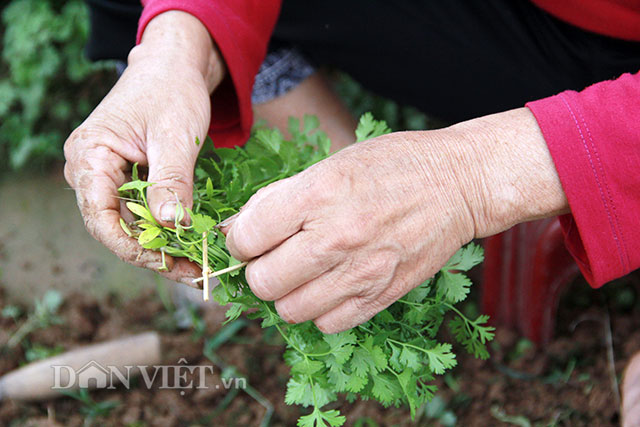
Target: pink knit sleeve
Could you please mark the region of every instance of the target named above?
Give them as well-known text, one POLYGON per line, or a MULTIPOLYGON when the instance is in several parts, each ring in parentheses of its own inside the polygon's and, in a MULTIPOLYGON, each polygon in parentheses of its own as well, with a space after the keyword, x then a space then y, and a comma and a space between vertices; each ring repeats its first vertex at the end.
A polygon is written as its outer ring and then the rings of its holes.
POLYGON ((537 119, 552 156, 572 212, 560 218, 563 227, 567 247, 578 263, 584 275, 593 287, 598 287, 609 281, 622 276, 640 267, 640 73, 632 75, 626 73, 616 80, 597 83, 580 92, 569 91, 527 104, 537 119))
POLYGON ((194 15, 206 26, 224 58, 230 78, 226 79, 216 90, 212 96, 212 118, 209 133, 217 147, 229 147, 244 143, 249 136, 253 120, 251 101, 251 93, 255 76, 266 54, 267 45, 279 13, 281 0, 143 0, 144 9, 139 24, 137 39, 138 44, 146 26, 155 16, 170 10, 180 10, 194 15))

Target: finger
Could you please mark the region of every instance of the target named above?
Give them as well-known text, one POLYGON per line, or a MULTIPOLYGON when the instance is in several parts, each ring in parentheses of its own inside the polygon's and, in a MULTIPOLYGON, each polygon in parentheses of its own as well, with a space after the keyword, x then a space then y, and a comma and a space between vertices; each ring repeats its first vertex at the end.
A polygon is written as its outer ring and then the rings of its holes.
POLYGON ((227 247, 232 255, 237 259, 245 261, 256 257, 272 249, 297 232, 302 228, 309 206, 307 202, 307 196, 299 184, 298 175, 272 184, 258 191, 241 210, 228 231, 226 242, 227 247))
POLYGON ((147 142, 147 154, 149 166, 148 180, 154 184, 147 189, 147 194, 150 211, 156 220, 164 226, 172 226, 175 220, 176 206, 178 202, 184 207, 192 207, 193 183, 193 172, 199 149, 195 142, 195 135, 192 141, 179 143, 177 139, 165 138, 147 142))
POLYGON ((202 289, 202 282, 194 283, 193 279, 202 276, 202 269, 194 263, 185 258, 173 258, 166 256, 165 258, 173 263, 172 268, 168 271, 158 271, 162 276, 170 280, 182 283, 197 289, 202 289))
POLYGON ((328 239, 319 239, 312 231, 302 231, 295 234, 274 249, 257 258, 248 264, 245 273, 247 281, 255 295, 264 300, 273 301, 281 298, 300 286, 316 278, 336 265, 340 260, 341 254, 333 249, 326 243, 328 239))
POLYGON ((381 292, 364 292, 359 295, 349 298, 333 309, 328 312, 317 317, 314 322, 319 329, 325 333, 337 333, 357 326, 369 320, 378 313, 389 306, 407 293, 412 287, 408 286, 403 280, 398 280, 391 286, 387 287, 381 292))
POLYGON ((161 253, 143 249, 134 238, 129 237, 122 229, 120 225, 120 200, 116 197, 117 191, 110 191, 119 186, 121 182, 114 182, 104 176, 95 175, 85 184, 81 185, 76 192, 82 214, 85 221, 85 226, 92 236, 102 243, 124 261, 133 265, 159 272, 166 278, 193 286, 192 280, 199 275, 201 270, 194 264, 185 259, 181 260, 175 260, 169 256, 165 256, 163 261, 161 253), (100 194, 110 194, 103 198, 96 196, 100 194))
POLYGON ((360 289, 354 286, 346 286, 343 280, 344 272, 342 268, 335 268, 322 276, 303 285, 276 301, 275 304, 276 309, 282 318, 289 323, 300 323, 306 321, 315 319, 328 312, 334 309, 348 299, 360 293, 360 289))
MULTIPOLYGON (((124 172, 128 165, 122 156, 106 146, 91 145, 96 138, 82 132, 76 132, 65 146, 65 155, 68 161, 65 165, 65 178, 75 191, 78 205, 88 232, 121 259, 134 265, 155 270, 162 267, 161 253, 143 250, 136 241, 125 234, 120 225, 120 200, 116 189, 125 182, 126 176, 124 172), (81 149, 76 147, 87 147, 81 149)), ((170 270, 173 266, 173 260, 169 257, 164 261, 170 270)))
POLYGON ((359 325, 369 320, 385 307, 383 307, 376 311, 366 297, 359 296, 349 298, 330 311, 316 318, 314 322, 320 331, 327 334, 333 334, 347 330, 359 325))

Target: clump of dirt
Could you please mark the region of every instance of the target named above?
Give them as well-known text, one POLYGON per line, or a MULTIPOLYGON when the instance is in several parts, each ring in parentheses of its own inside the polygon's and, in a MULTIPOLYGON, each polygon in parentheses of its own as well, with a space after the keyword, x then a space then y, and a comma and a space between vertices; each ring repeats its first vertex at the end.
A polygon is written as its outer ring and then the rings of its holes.
MULTIPOLYGON (((510 416, 519 416, 534 423, 574 426, 610 426, 618 423, 618 409, 611 383, 605 336, 605 305, 592 297, 588 304, 577 306, 569 304, 559 310, 558 337, 544 348, 537 348, 505 328, 498 328, 489 361, 481 361, 467 355, 459 347, 459 365, 453 372, 437 380, 442 401, 461 427, 509 425, 502 423, 510 416)), ((24 344, 10 351, 4 348, 0 363, 0 376, 25 363, 25 348, 36 344, 47 347, 61 346, 67 349, 149 330, 161 330, 165 364, 177 364, 182 357, 191 365, 213 365, 203 354, 203 339, 195 336, 193 329, 179 329, 153 290, 125 302, 111 296, 101 303, 88 296, 76 293, 66 299, 60 310, 64 323, 34 332, 24 344)), ((89 421, 95 425, 142 425, 165 426, 191 425, 258 426, 267 412, 265 407, 245 391, 233 391, 212 386, 221 382, 222 367, 215 364, 212 376, 207 377, 207 388, 182 390, 163 389, 157 384, 148 390, 142 381, 135 382, 130 389, 98 390, 89 393, 95 402, 114 401, 113 409, 89 421)), ((239 333, 216 350, 217 355, 225 366, 231 366, 247 378, 249 386, 274 406, 271 426, 292 426, 305 410, 285 405, 284 398, 288 369, 282 360, 283 345, 275 333, 261 329, 257 323, 249 322, 239 333)), ((0 402, 0 425, 53 425, 79 426, 87 424, 86 405, 69 396, 47 402, 35 403, 0 402)), ((347 425, 367 419, 381 426, 445 425, 423 413, 418 421, 411 422, 407 408, 384 408, 374 402, 343 402, 336 405, 348 419, 347 425)), ((627 361, 640 347, 640 334, 636 326, 640 320, 640 311, 634 305, 611 311, 616 373, 620 375, 627 361)), ((204 314, 202 336, 214 336, 222 327, 224 309, 209 309, 204 314)), ((4 347, 10 335, 18 326, 13 319, 0 317, 0 348, 4 347)), ((0 288, 0 311, 8 304, 0 288)))

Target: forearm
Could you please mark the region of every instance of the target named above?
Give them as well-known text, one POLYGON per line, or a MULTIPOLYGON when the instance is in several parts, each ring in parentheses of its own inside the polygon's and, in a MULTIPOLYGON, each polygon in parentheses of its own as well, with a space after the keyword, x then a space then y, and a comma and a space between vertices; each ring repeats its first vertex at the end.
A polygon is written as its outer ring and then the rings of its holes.
POLYGON ((449 143, 444 147, 454 169, 451 173, 465 201, 475 227, 474 238, 486 237, 505 230, 519 223, 566 213, 569 207, 551 156, 534 116, 526 107, 462 122, 441 131, 449 143))
POLYGON ((350 112, 333 91, 320 72, 316 72, 305 80, 299 85, 284 95, 267 102, 254 105, 254 111, 257 119, 266 121, 269 125, 279 128, 283 133, 287 134, 287 123, 290 116, 299 117, 303 113, 316 115, 319 119, 321 129, 328 135, 332 142, 331 151, 336 151, 347 146, 355 141, 354 132, 357 123, 350 112))
POLYGON ((128 60, 130 66, 134 66, 151 57, 162 60, 167 65, 169 70, 179 70, 185 67, 197 70, 203 78, 210 93, 216 88, 225 76, 226 71, 224 62, 207 29, 199 19, 187 13, 179 11, 168 11, 155 17, 146 27, 140 44, 130 51, 128 60))

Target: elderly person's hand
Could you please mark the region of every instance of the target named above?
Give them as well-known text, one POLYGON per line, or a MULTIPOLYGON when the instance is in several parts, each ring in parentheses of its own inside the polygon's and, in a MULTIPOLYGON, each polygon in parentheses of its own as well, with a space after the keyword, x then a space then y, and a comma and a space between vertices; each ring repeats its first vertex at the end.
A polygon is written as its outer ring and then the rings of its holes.
MULTIPOLYGON (((88 231, 122 259, 136 265, 156 270, 162 266, 159 252, 143 251, 134 239, 127 237, 119 225, 121 214, 121 202, 118 198, 117 188, 125 182, 132 163, 136 162, 149 168, 149 181, 156 183, 147 190, 151 214, 165 226, 174 223, 176 196, 183 205, 190 206, 192 202, 192 181, 194 165, 200 147, 195 144, 196 137, 205 140, 210 121, 210 94, 221 80, 224 73, 222 62, 205 27, 193 16, 180 12, 166 12, 152 20, 145 31, 142 43, 131 51, 127 68, 113 89, 83 124, 71 134, 65 144, 65 177, 76 192, 78 204, 88 231)), ((197 268, 184 260, 176 261, 168 259, 169 272, 164 274, 169 278, 191 283, 191 277, 197 275, 197 268)))
POLYGON ((549 153, 536 122, 529 110, 524 108, 467 122, 439 131, 394 133, 352 146, 296 176, 270 185, 256 194, 227 228, 227 246, 236 259, 250 260, 246 272, 248 283, 259 298, 275 301, 278 312, 288 323, 312 320, 325 333, 334 333, 363 323, 438 271, 457 249, 472 239, 497 233, 517 223, 566 211, 567 203, 549 153))

